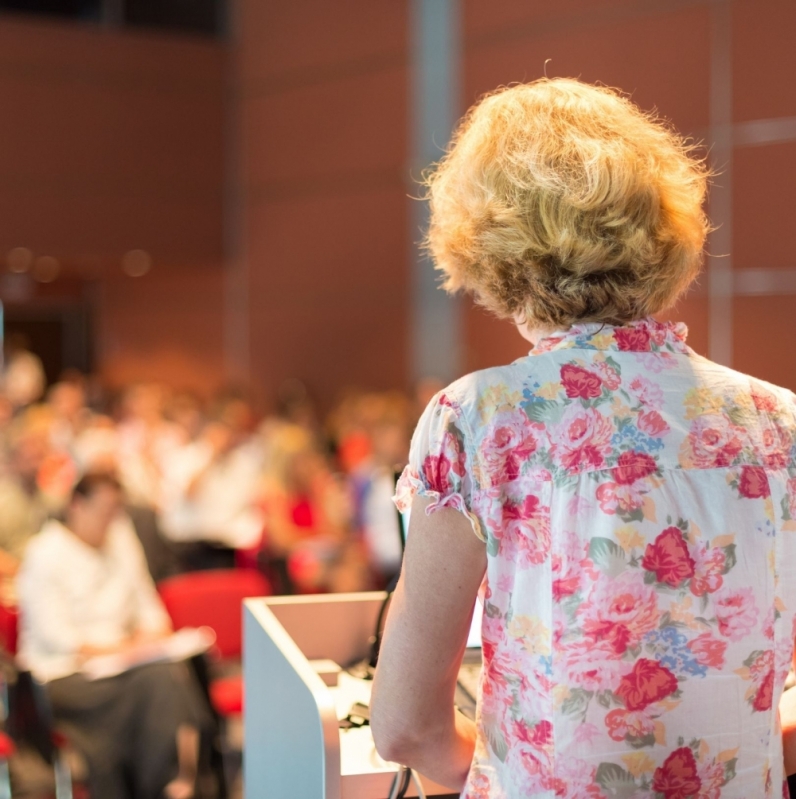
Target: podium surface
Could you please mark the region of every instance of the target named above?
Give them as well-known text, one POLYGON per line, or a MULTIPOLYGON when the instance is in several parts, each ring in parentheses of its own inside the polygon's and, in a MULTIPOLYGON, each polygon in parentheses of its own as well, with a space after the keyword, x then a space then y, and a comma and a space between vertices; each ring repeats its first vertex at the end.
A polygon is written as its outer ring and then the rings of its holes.
MULTIPOLYGON (((309 661, 329 659, 344 667, 367 657, 380 608, 386 594, 381 592, 351 594, 275 597, 245 600, 243 608, 245 709, 244 724, 244 790, 246 799, 387 799, 398 765, 383 761, 376 752, 369 726, 340 730, 339 723, 355 702, 369 703, 371 683, 342 672, 337 687, 327 687, 309 661)), ((451 791, 424 779, 423 787, 427 796, 451 796, 451 791)), ((413 785, 406 796, 418 796, 413 785)))

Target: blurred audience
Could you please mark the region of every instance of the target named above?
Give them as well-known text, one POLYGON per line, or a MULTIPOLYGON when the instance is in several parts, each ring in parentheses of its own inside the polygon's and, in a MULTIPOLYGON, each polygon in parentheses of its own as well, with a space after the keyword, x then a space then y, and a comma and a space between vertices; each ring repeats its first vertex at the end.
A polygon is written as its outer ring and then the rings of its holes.
POLYGON ((11 580, 16 573, 28 542, 40 529, 52 511, 57 510, 56 502, 42 491, 39 481, 39 476, 49 451, 48 428, 29 412, 15 420, 6 437, 6 464, 0 479, 0 597, 7 602, 13 599, 13 584, 11 580))
POLYGON ((202 404, 199 398, 191 392, 183 391, 175 394, 171 399, 166 408, 166 416, 176 427, 176 431, 182 445, 189 444, 197 439, 202 430, 204 422, 204 414, 202 404))
POLYGON ((4 360, 2 372, 2 389, 4 395, 15 411, 36 402, 41 398, 44 392, 46 381, 44 369, 40 358, 30 351, 30 342, 25 334, 13 333, 6 340, 4 344, 4 360))
MULTIPOLYGON (((163 474, 160 509, 163 532, 173 541, 215 545, 231 549, 250 549, 258 545, 261 539, 264 521, 261 509, 256 501, 263 467, 263 451, 259 441, 252 435, 253 415, 245 401, 238 399, 229 399, 222 402, 195 440, 187 440, 164 455, 162 462, 163 474)), ((212 550, 205 550, 208 565, 218 565, 211 555, 212 550)), ((196 557, 197 550, 195 546, 192 551, 196 557)))
POLYGON ((0 605, 19 608, 21 624, 18 664, 44 685, 57 724, 87 763, 92 797, 126 796, 120 784, 136 774, 136 796, 193 797, 200 731, 213 720, 186 664, 137 666, 114 677, 91 681, 83 671, 88 658, 104 654, 128 656, 169 633, 171 625, 155 589, 156 582, 180 572, 212 568, 256 567, 268 578, 274 593, 346 592, 385 587, 399 571, 402 555, 399 518, 391 501, 396 475, 407 459, 410 433, 418 416, 417 397, 431 389, 421 385, 416 395, 349 391, 323 419, 306 387, 298 380, 285 381, 276 393, 276 413, 257 419, 244 394, 228 392, 207 403, 195 395, 152 383, 133 384, 112 397, 103 394, 97 380, 70 371, 45 391, 44 377, 34 379, 35 361, 24 356, 19 369, 28 369, 27 392, 6 389, 26 382, 6 370, 0 394, 0 605))
POLYGON ((51 425, 51 438, 54 449, 73 454, 82 434, 89 426, 93 417, 86 405, 86 394, 85 381, 80 374, 66 374, 62 380, 51 387, 47 394, 47 402, 53 414, 51 425))
POLYGON ((156 508, 160 507, 164 473, 164 461, 184 442, 178 426, 165 418, 165 388, 156 384, 141 384, 130 387, 122 399, 121 418, 117 428, 118 438, 118 469, 120 478, 128 499, 133 504, 156 508))
POLYGON ((122 489, 114 477, 103 473, 87 474, 76 484, 62 521, 48 520, 25 554, 19 580, 22 625, 19 660, 45 687, 56 720, 68 733, 70 742, 82 753, 88 765, 90 785, 93 797, 121 797, 128 796, 126 782, 132 778, 136 797, 187 799, 193 796, 197 769, 200 730, 210 725, 209 711, 187 666, 181 662, 143 665, 94 681, 80 670, 89 659, 105 655, 123 655, 134 660, 150 644, 171 634, 171 623, 147 570, 144 555, 129 519, 122 512, 122 489))
MULTIPOLYGON (((401 566, 400 523, 391 501, 396 473, 406 460, 411 429, 417 416, 416 398, 398 393, 348 392, 324 419, 320 419, 308 390, 299 380, 286 381, 277 392, 277 414, 258 420, 242 394, 228 393, 207 404, 189 392, 170 391, 167 386, 141 383, 125 388, 115 402, 103 401, 93 381, 72 371, 51 386, 40 404, 14 405, 0 392, 0 602, 13 600, 13 580, 26 545, 48 518, 61 519, 73 487, 83 474, 100 471, 116 474, 122 486, 126 518, 142 544, 151 577, 156 581, 179 571, 246 565, 261 569, 273 582, 276 593, 361 590, 385 585, 401 566)), ((428 393, 425 383, 417 394, 428 393)))
POLYGON ((267 431, 267 448, 269 455, 261 490, 261 500, 264 513, 263 543, 262 550, 278 588, 288 593, 327 590, 356 590, 361 587, 361 571, 356 551, 358 542, 352 537, 353 506, 347 486, 331 469, 314 436, 305 428, 289 422, 267 431))
POLYGON ((377 575, 387 582, 399 572, 402 556, 400 517, 392 501, 396 480, 408 458, 409 440, 413 418, 408 400, 398 392, 380 395, 369 395, 369 413, 366 417, 362 430, 368 442, 368 455, 359 461, 352 475, 358 513, 358 527, 362 532, 371 563, 377 575))
MULTIPOLYGON (((141 382, 109 393, 95 376, 69 371, 48 387, 41 363, 22 337, 8 342, 0 392, 0 605, 19 609, 20 633, 17 664, 42 684, 57 728, 86 763, 91 797, 148 796, 187 799, 195 795, 199 761, 206 766, 202 732, 219 735, 205 692, 186 663, 138 665, 137 652, 165 646, 172 626, 155 588, 159 581, 182 572, 218 568, 255 568, 265 575, 274 594, 344 592, 385 588, 399 574, 403 553, 400 518, 392 502, 396 477, 407 461, 411 431, 428 400, 442 385, 432 378, 420 382, 412 393, 348 390, 324 416, 305 385, 297 379, 283 381, 273 396, 273 414, 257 418, 245 393, 229 391, 209 399, 169 385, 141 382), (90 660, 105 655, 120 657, 128 666, 114 677, 90 680, 90 660)), ((198 659, 204 678, 216 667, 198 659)), ((206 788, 202 771, 199 792, 206 788)))

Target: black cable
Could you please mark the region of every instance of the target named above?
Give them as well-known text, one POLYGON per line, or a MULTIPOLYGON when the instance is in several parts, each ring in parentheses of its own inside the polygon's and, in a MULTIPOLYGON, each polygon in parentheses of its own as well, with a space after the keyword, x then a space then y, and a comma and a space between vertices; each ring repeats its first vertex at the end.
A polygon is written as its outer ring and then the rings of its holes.
MULTIPOLYGON (((371 678, 377 665, 387 611, 400 576, 401 570, 396 573, 386 586, 386 596, 379 610, 374 633, 372 637, 370 654, 367 664, 369 673, 367 678, 371 678)), ((405 538, 401 513, 396 509, 398 516, 398 528, 401 541, 402 554, 405 548, 405 538)), ((396 488, 403 471, 403 467, 395 466, 393 475, 396 488)))
POLYGON ((405 799, 408 790, 410 786, 411 778, 411 771, 408 767, 404 767, 403 777, 403 781, 398 793, 395 799, 405 799))
POLYGON ((386 616, 399 576, 400 575, 396 575, 386 588, 387 594, 383 601, 378 613, 376 625, 371 645, 370 656, 368 662, 369 669, 375 669, 377 665, 384 628, 386 616))
POLYGON ((405 766, 402 766, 400 771, 395 774, 388 796, 392 799, 405 799, 411 780, 411 772, 409 768, 405 766), (394 793, 399 780, 401 781, 397 793, 394 793))
MULTIPOLYGON (((385 616, 398 581, 400 577, 401 568, 398 572, 390 581, 386 587, 387 596, 383 602, 378 614, 375 632, 372 640, 370 656, 368 663, 369 669, 375 669, 377 665, 384 625, 385 616)), ((402 553, 404 552, 406 543, 403 527, 403 520, 401 512, 396 508, 398 527, 401 543, 402 553)), ((396 487, 403 471, 402 467, 395 466, 393 474, 394 484, 396 487)))

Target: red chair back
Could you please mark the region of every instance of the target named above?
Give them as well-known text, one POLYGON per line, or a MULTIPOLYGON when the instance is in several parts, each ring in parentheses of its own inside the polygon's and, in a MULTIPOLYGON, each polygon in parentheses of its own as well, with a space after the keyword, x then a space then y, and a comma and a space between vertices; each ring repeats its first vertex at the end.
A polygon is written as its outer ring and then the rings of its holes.
POLYGON ((239 657, 242 650, 242 602, 245 598, 269 595, 271 591, 267 579, 255 570, 233 569, 193 572, 168 578, 157 585, 160 595, 172 620, 174 628, 207 626, 213 629, 216 635, 216 647, 223 658, 239 657))
POLYGON ((16 655, 17 649, 19 614, 18 608, 0 604, 0 645, 8 654, 12 656, 16 655))

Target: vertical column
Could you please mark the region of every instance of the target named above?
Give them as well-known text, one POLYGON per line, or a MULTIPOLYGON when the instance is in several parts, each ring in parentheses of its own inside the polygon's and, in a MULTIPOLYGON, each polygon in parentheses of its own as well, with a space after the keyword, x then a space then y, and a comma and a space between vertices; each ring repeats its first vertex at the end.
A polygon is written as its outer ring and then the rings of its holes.
POLYGON ((716 229, 710 236, 708 250, 709 340, 709 358, 728 367, 732 363, 733 343, 733 272, 731 252, 732 246, 732 169, 733 149, 732 126, 732 80, 731 57, 732 31, 731 0, 713 0, 711 8, 710 117, 711 165, 719 172, 711 189, 709 210, 712 223, 716 229))
POLYGON ((226 89, 224 102, 225 126, 224 246, 225 254, 224 341, 225 372, 228 380, 238 386, 249 387, 251 378, 250 369, 249 268, 245 246, 246 205, 245 194, 243 107, 245 100, 243 67, 240 55, 241 40, 240 33, 242 6, 247 0, 228 0, 225 28, 229 39, 229 56, 226 67, 226 89))
MULTIPOLYGON (((442 156, 460 112, 461 28, 459 0, 412 0, 410 30, 410 125, 410 176, 416 180, 422 171, 442 156)), ((439 278, 430 260, 418 246, 425 232, 428 221, 428 203, 412 199, 410 216, 411 309, 410 318, 410 367, 412 380, 435 376, 447 381, 459 376, 463 368, 463 330, 461 301, 448 295, 439 288, 439 278)), ((411 194, 417 197, 417 186, 412 186, 411 194)))

